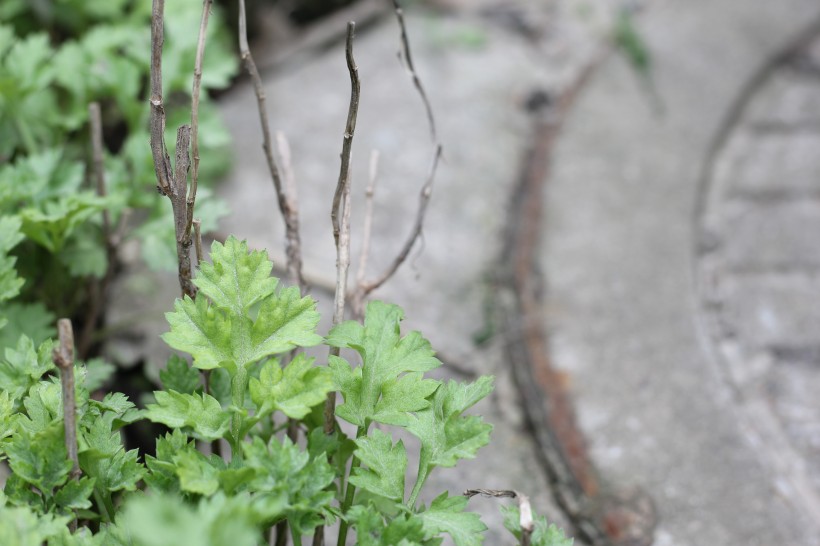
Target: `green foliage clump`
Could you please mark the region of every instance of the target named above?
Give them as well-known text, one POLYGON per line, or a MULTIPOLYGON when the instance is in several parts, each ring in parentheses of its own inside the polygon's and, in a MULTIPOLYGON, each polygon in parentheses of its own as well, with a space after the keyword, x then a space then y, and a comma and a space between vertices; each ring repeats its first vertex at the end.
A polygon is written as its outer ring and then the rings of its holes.
MULTIPOLYGON (((148 134, 149 104, 145 99, 150 65, 150 2, 111 0, 40 2, 5 0, 0 7, 0 239, 0 323, 8 323, 7 329, 0 329, 0 345, 13 344, 23 331, 39 342, 53 334, 54 316, 79 316, 88 299, 88 279, 101 279, 110 267, 105 238, 112 235, 119 241, 133 237, 140 242, 144 259, 151 267, 172 270, 176 267, 175 239, 166 201, 156 199, 155 179, 148 134), (89 102, 100 103, 105 141, 104 165, 107 196, 98 196, 90 171, 89 102), (103 234, 102 211, 107 209, 115 234, 103 234)), ((167 141, 174 142, 173 129, 189 117, 190 92, 197 36, 186 29, 197 26, 202 6, 195 2, 170 2, 165 47, 165 87, 170 97, 167 141)), ((218 117, 214 106, 205 93, 200 104, 201 150, 209 159, 201 165, 200 178, 206 185, 229 166, 229 137, 218 117)), ((228 32, 217 12, 209 28, 203 89, 226 88, 238 68, 228 32)), ((212 197, 207 187, 199 192, 198 211, 203 219, 202 231, 212 229, 227 207, 212 197)))
MULTIPOLYGON (((192 366, 179 354, 170 358, 161 378, 164 388, 154 393, 155 402, 140 411, 120 392, 92 398, 88 391, 105 371, 98 362, 75 364, 79 477, 73 479, 65 442, 61 386, 51 360, 52 341, 38 345, 23 335, 15 348, 6 349, 0 368, 0 456, 12 470, 0 499, 0 542, 4 544, 66 546, 104 545, 169 546, 183 543, 261 545, 267 529, 286 521, 295 545, 319 526, 340 522, 342 533, 355 532, 357 545, 440 545, 444 533, 458 546, 481 545, 486 528, 477 514, 467 511, 467 497, 442 493, 426 506, 417 499, 432 470, 472 457, 488 442, 492 426, 465 412, 492 391, 492 377, 483 377, 472 383, 445 382, 425 377, 425 373, 440 365, 428 341, 418 332, 400 335, 401 309, 376 300, 368 305, 363 325, 353 320, 336 325, 324 340, 315 332, 319 319, 315 301, 270 276, 272 266, 265 252, 248 250, 247 244, 232 237, 223 244, 213 243, 210 264, 203 264, 194 281, 200 290, 196 300, 180 299, 166 316, 171 329, 162 337, 172 347, 191 356, 192 366), (143 457, 123 446, 121 431, 127 425, 145 420, 165 425, 170 431, 156 439, 156 454, 143 457), (358 352, 360 364, 331 355, 329 366, 318 366, 302 352, 288 359, 291 350, 323 344, 358 352), (335 415, 357 428, 352 438, 337 425, 329 435, 323 428, 322 410, 328 394, 343 397, 335 415), (403 429, 415 436, 421 448, 418 469, 410 473, 405 443, 392 434, 403 429), (291 423, 307 440, 303 446, 277 433, 291 423), (223 443, 224 450, 200 450, 198 442, 223 443), (209 371, 211 390, 205 391, 198 370, 209 371), (68 525, 73 519, 86 523, 73 533, 68 525)), ((565 542, 532 542, 564 546, 565 542)), ((536 537, 552 533, 536 530, 536 537)))

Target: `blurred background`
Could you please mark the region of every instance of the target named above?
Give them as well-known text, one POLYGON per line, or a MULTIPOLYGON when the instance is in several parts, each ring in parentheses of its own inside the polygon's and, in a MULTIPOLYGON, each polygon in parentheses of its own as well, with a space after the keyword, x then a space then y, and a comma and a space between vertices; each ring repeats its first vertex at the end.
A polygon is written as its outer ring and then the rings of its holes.
MULTIPOLYGON (((419 0, 403 3, 413 60, 435 116, 437 133, 431 137, 424 105, 400 57, 400 27, 388 0, 256 0, 248 2, 251 48, 261 74, 272 129, 283 135, 277 153, 297 191, 306 277, 328 318, 336 269, 330 215, 350 91, 344 52, 346 22, 357 21, 354 52, 363 88, 353 153, 352 276, 356 274, 372 152, 379 156, 368 279, 386 269, 411 231, 436 142, 444 147, 421 237, 395 276, 373 295, 404 307, 407 327, 423 331, 445 364, 442 375, 465 378, 494 373, 498 389, 477 410, 496 426, 490 447, 429 489, 510 488, 530 495, 535 509, 577 536, 576 544, 739 545, 818 545, 820 533, 820 4, 812 0, 751 3, 741 0, 419 0)), ((99 373, 99 386, 126 390, 136 400, 153 389, 170 351, 157 336, 168 330, 163 315, 178 295, 173 224, 167 199, 158 197, 147 128, 150 2, 140 0, 4 0, 0 5, 0 214, 20 217, 23 240, 10 251, 26 284, 12 298, 0 294, 1 345, 13 346, 22 331, 38 342, 54 334, 55 317, 73 317, 80 355, 99 373), (87 172, 91 162, 88 104, 101 103, 108 196, 97 196, 87 172), (115 251, 104 236, 101 209, 110 209, 115 251)), ((262 147, 256 96, 237 54, 237 3, 216 1, 209 26, 200 110, 201 184, 196 208, 208 242, 233 234, 268 252, 284 277, 284 229, 262 147)), ((190 115, 191 80, 201 2, 168 1, 163 65, 168 141, 190 115)), ((496 500, 475 498, 469 506, 486 514, 489 544, 503 543, 496 500)))

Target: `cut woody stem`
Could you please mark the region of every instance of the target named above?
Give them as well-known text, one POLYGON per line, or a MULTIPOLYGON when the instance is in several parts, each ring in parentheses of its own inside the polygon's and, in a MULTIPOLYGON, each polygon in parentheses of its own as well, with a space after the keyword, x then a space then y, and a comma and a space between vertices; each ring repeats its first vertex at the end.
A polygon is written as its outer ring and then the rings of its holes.
POLYGON ((192 218, 193 212, 193 201, 186 196, 188 170, 190 163, 189 150, 191 135, 190 125, 182 125, 177 132, 176 159, 173 171, 164 136, 166 122, 162 94, 162 63, 161 58, 164 35, 163 15, 164 11, 164 0, 153 0, 152 11, 151 41, 152 45, 150 79, 150 122, 151 146, 159 192, 171 200, 173 211, 177 249, 178 267, 178 278, 183 296, 196 297, 196 288, 192 281, 192 272, 190 255, 192 218))
MULTIPOLYGON (((358 71, 353 54, 353 40, 355 33, 355 22, 349 22, 347 27, 346 50, 346 60, 351 82, 351 94, 347 119, 343 139, 340 172, 331 208, 331 218, 333 229, 333 235, 337 252, 337 274, 334 305, 333 326, 339 324, 344 320, 345 304, 350 245, 349 230, 350 206, 350 161, 360 98, 360 83, 358 71)), ((328 396, 325 409, 325 433, 332 434, 335 429, 335 392, 331 392, 328 396)), ((338 356, 340 351, 335 347, 330 349, 330 356, 338 356)))
MULTIPOLYGON (((93 277, 89 285, 89 299, 88 310, 77 345, 78 354, 82 357, 88 354, 94 339, 94 333, 97 328, 105 298, 116 268, 116 237, 113 231, 110 213, 107 207, 102 210, 103 230, 103 237, 106 253, 106 270, 101 279, 93 277)), ((92 155, 92 169, 97 196, 105 198, 107 194, 105 178, 102 125, 101 113, 99 103, 91 102, 88 108, 89 112, 92 155)))
MULTIPOLYGON (((74 364, 74 339, 71 321, 66 318, 58 320, 59 346, 53 349, 52 360, 59 370, 61 383, 63 412, 64 418, 64 436, 67 455, 72 464, 69 475, 71 479, 78 480, 81 475, 78 459, 75 389, 74 364)), ((70 525, 72 531, 76 530, 77 523, 75 518, 70 525)))

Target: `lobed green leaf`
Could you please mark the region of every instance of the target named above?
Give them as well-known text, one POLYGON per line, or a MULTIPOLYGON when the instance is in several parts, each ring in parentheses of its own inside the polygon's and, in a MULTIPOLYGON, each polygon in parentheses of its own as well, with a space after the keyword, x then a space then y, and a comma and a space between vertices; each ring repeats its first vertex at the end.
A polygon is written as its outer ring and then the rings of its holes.
POLYGON ((360 368, 354 369, 341 358, 332 358, 329 363, 336 383, 344 398, 344 403, 337 407, 338 416, 358 426, 366 426, 370 420, 396 424, 403 422, 405 417, 398 415, 407 412, 409 408, 421 409, 429 405, 426 399, 438 383, 430 380, 421 387, 418 378, 402 382, 399 375, 409 372, 426 372, 439 366, 440 362, 436 359, 428 341, 417 332, 412 332, 401 338, 399 324, 403 317, 403 312, 399 307, 374 300, 368 304, 363 325, 353 321, 348 321, 333 328, 327 337, 327 344, 336 347, 353 349, 360 354, 363 363, 360 368), (390 397, 378 404, 386 388, 390 397))
POLYGON ((252 399, 259 409, 258 414, 265 415, 274 410, 282 411, 286 416, 296 419, 303 419, 316 406, 325 401, 327 395, 334 387, 330 372, 327 368, 313 367, 314 359, 300 353, 283 370, 277 361, 270 361, 263 366, 258 379, 251 377, 249 386, 252 399))
POLYGON ((488 528, 482 523, 479 514, 464 511, 468 501, 467 497, 461 496, 449 497, 447 491, 432 501, 431 506, 417 515, 423 521, 423 527, 427 538, 435 537, 444 532, 450 535, 456 546, 481 546, 484 538, 483 534, 488 528))
POLYGON ((368 436, 364 436, 355 440, 357 448, 354 454, 368 468, 354 467, 348 482, 371 493, 399 502, 403 501, 405 489, 405 475, 408 462, 404 444, 400 440, 394 447, 391 436, 375 428, 368 436))
POLYGON ((173 391, 154 391, 157 404, 149 404, 146 409, 145 417, 154 422, 159 422, 171 428, 184 428, 192 430, 194 436, 200 440, 209 441, 221 439, 229 429, 231 417, 229 413, 223 410, 218 401, 208 394, 184 394, 173 391))

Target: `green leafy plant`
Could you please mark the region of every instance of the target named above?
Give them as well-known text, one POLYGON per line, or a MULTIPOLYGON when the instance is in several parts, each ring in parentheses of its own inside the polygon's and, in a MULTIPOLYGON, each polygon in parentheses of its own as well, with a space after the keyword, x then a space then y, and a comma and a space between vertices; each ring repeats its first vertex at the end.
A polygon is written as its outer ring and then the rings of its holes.
MULTIPOLYGON (((340 536, 353 531, 357 544, 439 544, 444 533, 458 546, 480 545, 485 527, 477 514, 465 510, 469 498, 442 493, 427 506, 417 500, 432 470, 472 457, 488 441, 492 426, 465 412, 492 390, 492 377, 483 377, 472 383, 427 379, 424 374, 440 365, 428 341, 418 331, 400 335, 401 309, 377 300, 368 304, 363 324, 348 320, 333 328, 324 340, 315 332, 319 318, 314 300, 270 277, 272 265, 265 252, 250 249, 233 237, 211 248, 212 263, 203 264, 194 281, 200 291, 197 300, 180 299, 166 316, 171 329, 163 337, 170 346, 192 357, 192 367, 181 356, 172 356, 162 377, 164 388, 154 393, 155 402, 140 411, 122 393, 110 393, 98 400, 89 395, 89 365, 75 363, 78 463, 80 474, 73 478, 65 440, 61 385, 52 362, 52 341, 37 345, 23 335, 15 348, 8 348, 0 365, 0 454, 12 470, 0 499, 0 540, 5 544, 106 544, 169 545, 183 542, 261 544, 266 529, 286 520, 295 545, 318 526, 340 521, 340 536), (142 419, 164 424, 170 431, 156 440, 156 454, 141 461, 136 451, 123 448, 120 430, 142 419), (282 357, 293 349, 323 344, 353 350, 361 362, 330 356, 329 366, 316 366, 313 359, 300 352, 286 364, 282 357), (335 414, 357 428, 350 438, 339 428, 326 435, 319 413, 327 394, 336 392, 344 399, 335 414), (421 450, 417 470, 409 473, 406 446, 391 433, 403 429, 416 436, 421 450), (289 419, 296 419, 308 442, 303 447, 276 433, 289 419), (199 449, 197 444, 225 441, 228 451, 199 449), (211 392, 205 389, 196 370, 211 370, 211 392), (72 533, 68 523, 79 520, 85 524, 72 533)), ((532 544, 564 545, 562 534, 536 526, 532 544)), ((514 534, 513 515, 506 518, 514 534)))
MULTIPOLYGON (((93 281, 101 282, 117 265, 107 247, 131 238, 139 241, 145 261, 153 268, 171 270, 176 266, 175 239, 165 203, 157 199, 151 154, 147 148, 149 107, 143 96, 150 66, 150 3, 118 1, 7 1, 0 8, 0 133, 0 212, 3 218, 3 239, 0 243, 0 288, 0 321, 10 325, 0 331, 0 346, 12 345, 23 331, 39 342, 53 334, 54 316, 67 316, 96 323, 97 317, 86 315, 93 281), (106 181, 104 194, 91 185, 89 103, 98 102, 102 111, 104 147, 101 151, 106 181), (103 222, 103 209, 110 219, 103 222)), ((174 96, 174 104, 190 104, 192 72, 181 67, 193 66, 197 35, 186 30, 199 19, 200 6, 195 2, 173 2, 168 10, 169 37, 166 44, 167 88, 174 96)), ((230 163, 228 135, 206 95, 200 100, 201 147, 210 159, 199 174, 205 184, 224 172, 230 163)), ((208 70, 202 84, 206 90, 227 87, 238 66, 229 42, 230 37, 217 12, 209 31, 210 46, 204 63, 208 70)), ((227 208, 203 189, 199 202, 204 232, 212 228, 227 208)), ((189 114, 188 109, 171 108, 172 128, 189 114)))
MULTIPOLYGON (((38 2, 8 1, 0 10, 21 32, 0 25, 0 135, 10 136, 0 149, 11 160, 0 172, 0 329, 0 459, 11 471, 0 494, 0 544, 15 546, 168 546, 186 544, 254 546, 266 543, 274 527, 277 544, 302 544, 307 535, 323 545, 325 526, 338 524, 337 543, 390 546, 439 545, 448 537, 457 546, 480 545, 487 527, 467 507, 470 496, 441 493, 427 505, 420 500, 431 473, 473 457, 489 440, 492 426, 467 411, 492 391, 493 378, 485 376, 471 383, 435 380, 425 375, 442 364, 420 332, 401 333, 402 309, 376 300, 367 305, 362 321, 343 321, 344 300, 338 301, 333 326, 326 336, 319 335, 316 301, 273 277, 268 255, 233 237, 211 246, 210 261, 200 263, 193 278, 179 274, 185 295, 166 316, 170 330, 161 337, 176 352, 159 375, 162 385, 141 410, 123 393, 99 390, 114 367, 98 358, 75 362, 71 321, 59 320, 59 342, 53 342, 52 312, 70 315, 86 298, 76 285, 111 274, 112 226, 121 224, 127 210, 145 208, 147 221, 133 232, 148 250, 158 245, 157 233, 170 233, 167 256, 188 274, 187 257, 195 191, 187 196, 187 153, 166 150, 161 134, 166 122, 159 75, 163 2, 157 1, 152 15, 151 112, 151 151, 144 148, 147 107, 131 100, 145 85, 146 60, 126 50, 126 45, 146 42, 142 27, 129 25, 148 16, 145 4, 121 0, 38 2), (105 163, 112 191, 87 188, 81 150, 70 144, 87 121, 85 103, 102 99, 102 111, 114 111, 128 132, 114 153, 94 149, 95 163, 105 163), (122 438, 130 426, 162 426, 151 454, 128 448, 122 438), (150 172, 153 150, 160 191, 172 198, 174 223, 155 197, 147 199, 142 182, 150 172), (72 66, 92 66, 92 77, 79 83, 71 78, 72 66), (327 361, 317 363, 304 349, 327 348, 327 361), (405 441, 418 448, 418 464, 412 470, 405 441), (33 273, 45 264, 61 265, 44 277, 33 273), (36 304, 36 300, 49 300, 51 311, 36 304), (171 182, 170 154, 177 157, 171 182), (163 209, 163 226, 153 215, 163 209), (49 35, 32 31, 47 26, 49 35)), ((180 74, 203 52, 177 13, 171 12, 165 83, 171 93, 187 93, 190 82, 180 74)), ((509 512, 505 524, 524 545, 567 546, 563 534, 542 522, 509 512)), ((359 93, 349 24, 346 53, 354 87, 344 149, 348 162, 359 93)), ((217 46, 204 86, 224 86, 234 70, 217 46)), ((337 242, 348 236, 345 212, 344 167, 333 208, 337 242)), ((197 131, 182 126, 180 143, 193 133, 194 171, 198 168, 197 131)), ((298 285, 302 281, 293 250, 289 245, 289 270, 298 285)), ((252 76, 259 77, 242 36, 242 55, 252 76)), ((201 216, 215 221, 218 211, 199 200, 201 216)), ((412 70, 400 7, 396 4, 408 66, 412 70)), ((204 2, 201 29, 206 29, 210 3, 204 2)), ((240 28, 244 27, 244 3, 240 2, 240 28)), ((360 305, 369 292, 363 289, 356 300, 360 305)), ((442 152, 436 142, 433 167, 442 152)), ((167 127, 180 124, 171 114, 167 127)), ((279 191, 275 164, 271 174, 279 191)), ((429 198, 429 181, 421 195, 429 198)))

